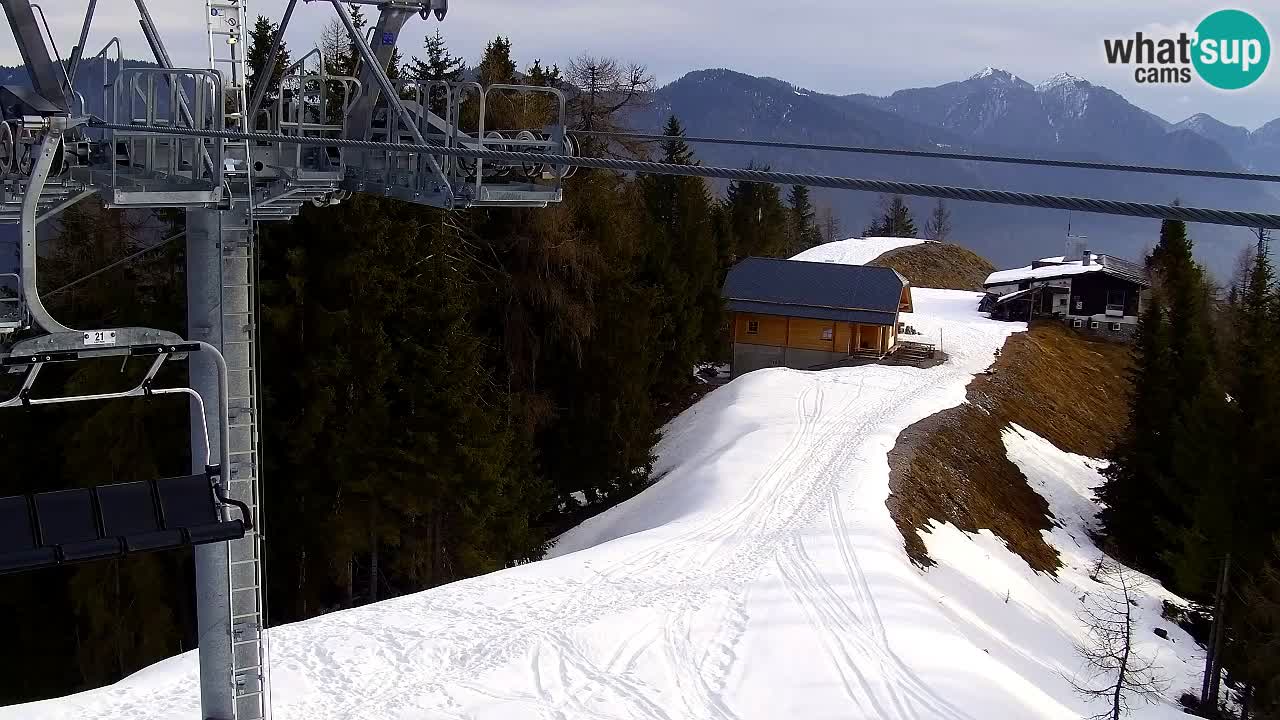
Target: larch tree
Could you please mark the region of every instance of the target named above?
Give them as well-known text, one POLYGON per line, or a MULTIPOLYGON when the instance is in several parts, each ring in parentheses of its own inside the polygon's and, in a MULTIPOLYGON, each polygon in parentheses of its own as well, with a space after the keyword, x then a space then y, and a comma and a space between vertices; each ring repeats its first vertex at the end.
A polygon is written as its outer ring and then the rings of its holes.
POLYGON ((926 224, 924 234, 926 239, 936 242, 946 242, 949 238, 953 229, 950 211, 942 199, 938 199, 926 224))
MULTIPOLYGON (((581 55, 570 60, 564 73, 570 129, 591 132, 613 132, 624 130, 626 110, 640 108, 649 105, 655 84, 654 77, 643 64, 625 63, 615 58, 586 55, 581 55)), ((586 155, 614 154, 641 155, 643 146, 634 141, 624 139, 611 143, 594 138, 584 137, 579 139, 586 155)))
POLYGON ((1139 699, 1152 703, 1157 701, 1167 684, 1153 658, 1144 656, 1135 646, 1134 608, 1141 586, 1137 575, 1120 565, 1104 560, 1092 576, 1102 589, 1087 596, 1081 618, 1086 627, 1086 640, 1077 644, 1076 651, 1085 666, 1077 677, 1068 678, 1076 692, 1083 698, 1106 702, 1107 709, 1092 716, 1092 720, 1119 720, 1129 714, 1131 700, 1139 699))
POLYGON ((825 243, 833 242, 841 239, 841 228, 839 218, 830 206, 823 204, 818 212, 818 225, 822 240, 825 243))

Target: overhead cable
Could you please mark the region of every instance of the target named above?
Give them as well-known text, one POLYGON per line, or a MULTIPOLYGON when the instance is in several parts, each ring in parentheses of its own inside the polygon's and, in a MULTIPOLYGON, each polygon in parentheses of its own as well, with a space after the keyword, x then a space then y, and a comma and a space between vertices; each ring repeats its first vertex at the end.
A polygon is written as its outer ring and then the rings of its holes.
MULTIPOLYGON (((873 154, 902 157, 942 159, 1107 171, 1269 182, 1280 182, 1280 175, 1272 174, 1097 162, 1062 160, 1043 158, 885 148, 870 146, 857 146, 696 136, 680 136, 679 139, 689 143, 704 144, 715 144, 862 154, 873 154)), ((652 133, 590 131, 570 131, 571 135, 626 138, 648 141, 664 141, 674 139, 673 136, 652 133)))
POLYGON ((374 150, 408 152, 519 163, 582 167, 640 173, 724 179, 745 182, 797 185, 1042 208, 1258 228, 1280 229, 1280 214, 1110 200, 1102 199, 822 175, 654 162, 613 158, 579 157, 539 153, 347 139, 337 139, 187 128, 152 129, 125 124, 108 123, 94 120, 92 126, 137 134, 176 135, 374 150))

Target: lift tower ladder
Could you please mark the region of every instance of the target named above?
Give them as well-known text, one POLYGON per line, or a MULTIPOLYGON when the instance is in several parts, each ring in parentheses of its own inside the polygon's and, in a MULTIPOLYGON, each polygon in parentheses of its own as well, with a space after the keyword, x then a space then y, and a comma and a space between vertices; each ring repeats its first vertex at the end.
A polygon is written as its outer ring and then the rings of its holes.
MULTIPOLYGON (((259 406, 256 344, 258 327, 254 287, 255 240, 251 146, 248 140, 226 142, 223 158, 226 195, 222 207, 216 210, 192 209, 187 219, 204 229, 209 242, 217 242, 217 276, 217 346, 227 360, 229 413, 228 438, 230 480, 229 497, 247 504, 254 516, 259 517, 259 406)), ((269 668, 265 629, 264 575, 261 525, 257 525, 242 538, 228 542, 228 595, 231 641, 231 664, 235 720, 264 720, 270 716, 269 668)), ((210 67, 223 75, 226 130, 245 131, 253 129, 247 114, 247 0, 205 0, 210 67)))

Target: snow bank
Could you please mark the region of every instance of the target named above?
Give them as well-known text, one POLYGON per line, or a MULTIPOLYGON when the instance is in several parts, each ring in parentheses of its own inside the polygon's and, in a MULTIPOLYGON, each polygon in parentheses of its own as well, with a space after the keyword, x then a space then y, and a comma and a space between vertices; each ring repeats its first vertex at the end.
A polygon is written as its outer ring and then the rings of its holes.
POLYGON ((922 239, 890 237, 870 237, 868 238, 853 238, 819 245, 799 253, 790 259, 804 261, 862 265, 870 262, 885 253, 899 248, 928 242, 922 239))
MULTIPOLYGON (((1063 565, 1055 577, 1035 573, 998 538, 985 530, 969 535, 951 525, 935 524, 930 531, 921 533, 931 558, 939 564, 925 575, 936 591, 936 608, 966 640, 954 661, 977 662, 989 680, 969 694, 995 717, 1083 718, 1104 712, 1107 703, 1089 704, 1074 693, 1067 678, 1080 676, 1083 668, 1073 646, 1086 641, 1086 627, 1079 618, 1083 597, 1103 588, 1087 576, 1102 554, 1088 537, 1097 509, 1090 490, 1102 483, 1099 461, 1059 450, 1052 443, 1015 424, 1003 433, 1007 453, 1035 490, 1045 497, 1056 520, 1051 530, 1043 532, 1046 541, 1059 551, 1063 565)), ((1135 612, 1135 650, 1145 657, 1154 657, 1169 688, 1163 701, 1150 706, 1135 700, 1131 717, 1143 720, 1185 718, 1175 700, 1182 691, 1198 689, 1205 654, 1178 626, 1160 618, 1162 602, 1184 603, 1148 577, 1134 573, 1145 581, 1135 612), (1168 631, 1167 641, 1154 634, 1157 627, 1168 631)))

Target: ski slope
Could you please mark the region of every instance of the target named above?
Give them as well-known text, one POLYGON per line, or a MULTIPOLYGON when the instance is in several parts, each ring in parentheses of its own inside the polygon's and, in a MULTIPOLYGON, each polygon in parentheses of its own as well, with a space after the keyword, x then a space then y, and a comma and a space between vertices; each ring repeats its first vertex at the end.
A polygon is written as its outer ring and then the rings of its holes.
MULTIPOLYGON (((873 365, 814 372, 774 369, 750 373, 716 390, 669 425, 657 449, 656 484, 638 496, 564 534, 544 561, 271 630, 272 698, 276 720, 515 720, 692 720, 875 718, 897 720, 1007 718, 1079 718, 1102 710, 1075 697, 1065 676, 1078 670, 1071 645, 1085 633, 1076 616, 1096 551, 1084 533, 1093 511, 1086 488, 1099 482, 1094 461, 1066 454, 1018 427, 1005 434, 1010 457, 1048 499, 1061 525, 1045 535, 1069 564, 1057 578, 1035 574, 989 533, 969 534, 938 524, 923 536, 937 567, 924 571, 910 563, 885 504, 889 491, 887 453, 904 427, 964 400, 966 386, 1019 324, 992 321, 977 313, 978 293, 915 289, 915 314, 902 319, 930 337, 943 328, 948 362, 930 369, 873 365)), ((0 711, 1 720, 199 720, 196 655, 190 653, 159 663, 107 688, 0 711)), ((1174 675, 1169 696, 1194 684, 1195 646, 1178 628, 1158 623, 1159 601, 1173 598, 1153 588, 1139 607, 1140 639, 1174 675), (1173 642, 1157 639, 1149 629, 1167 627, 1173 642)), ((1138 719, 1182 717, 1171 701, 1138 708, 1138 719)))
POLYGON ((826 262, 861 265, 866 264, 887 252, 900 248, 928 242, 922 239, 891 237, 870 237, 866 238, 854 238, 818 245, 796 255, 791 259, 812 262, 826 262))

